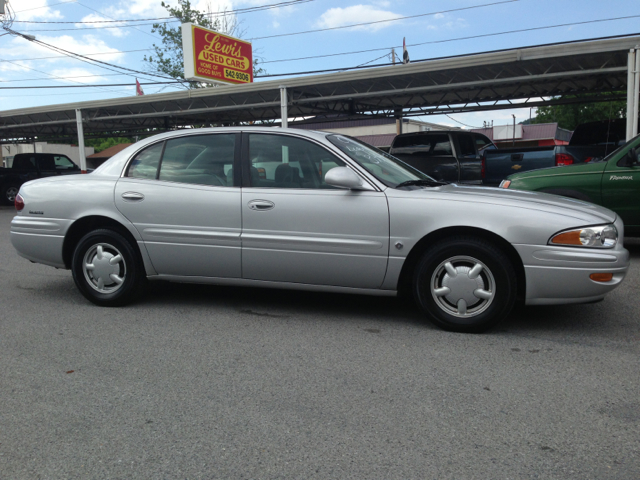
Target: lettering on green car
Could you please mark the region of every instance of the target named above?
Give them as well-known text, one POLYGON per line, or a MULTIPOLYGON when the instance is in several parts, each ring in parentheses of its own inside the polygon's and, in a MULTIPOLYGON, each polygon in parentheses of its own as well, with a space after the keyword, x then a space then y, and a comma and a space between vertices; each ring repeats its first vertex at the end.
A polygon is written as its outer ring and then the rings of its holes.
POLYGON ((611 175, 609 180, 633 180, 633 176, 623 176, 611 175))

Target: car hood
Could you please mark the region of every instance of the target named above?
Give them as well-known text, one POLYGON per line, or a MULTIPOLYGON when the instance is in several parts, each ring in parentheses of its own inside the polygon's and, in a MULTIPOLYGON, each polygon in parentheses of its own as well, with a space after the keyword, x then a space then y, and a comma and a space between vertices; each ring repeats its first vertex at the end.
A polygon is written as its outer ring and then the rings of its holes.
POLYGON ((581 163, 570 165, 544 168, 513 174, 506 178, 513 181, 523 179, 555 176, 570 175, 589 173, 600 173, 604 171, 607 162, 603 161, 588 163, 581 163))
POLYGON ((483 203, 489 205, 494 205, 498 208, 503 207, 516 207, 520 209, 538 210, 561 215, 573 217, 587 224, 613 223, 618 216, 612 211, 594 204, 570 198, 549 194, 537 192, 511 190, 500 188, 477 186, 461 186, 454 183, 439 187, 423 188, 412 190, 402 190, 388 189, 386 193, 392 197, 437 198, 443 200, 449 199, 453 201, 465 201, 471 203, 483 203))

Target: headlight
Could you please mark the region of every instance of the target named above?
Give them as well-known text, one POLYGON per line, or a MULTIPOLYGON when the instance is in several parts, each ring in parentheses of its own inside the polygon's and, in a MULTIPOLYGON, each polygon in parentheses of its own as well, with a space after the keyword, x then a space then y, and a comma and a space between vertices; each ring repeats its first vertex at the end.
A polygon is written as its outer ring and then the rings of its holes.
POLYGON ((511 181, 509 180, 502 180, 499 186, 499 188, 503 188, 508 189, 511 183, 511 181))
POLYGON ((582 247, 605 248, 612 248, 617 244, 618 238, 618 232, 614 225, 610 224, 611 225, 586 227, 561 232, 551 237, 548 244, 557 245, 575 246, 582 247))

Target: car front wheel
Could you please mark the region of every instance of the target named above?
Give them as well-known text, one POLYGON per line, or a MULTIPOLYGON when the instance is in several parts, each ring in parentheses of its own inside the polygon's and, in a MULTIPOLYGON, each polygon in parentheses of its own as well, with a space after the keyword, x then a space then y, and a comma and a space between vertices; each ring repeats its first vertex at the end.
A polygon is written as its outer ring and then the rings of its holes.
POLYGON ((72 264, 72 272, 74 280, 81 293, 90 301, 101 306, 119 306, 129 303, 139 296, 143 290, 146 279, 144 268, 139 254, 127 239, 118 232, 107 229, 99 229, 88 233, 80 240, 75 249, 72 264))
POLYGON ((473 237, 454 237, 437 243, 424 254, 415 271, 413 283, 416 301, 431 321, 443 329, 460 332, 477 333, 487 330, 503 320, 510 312, 515 302, 517 277, 513 266, 508 257, 498 248, 484 239, 473 237))

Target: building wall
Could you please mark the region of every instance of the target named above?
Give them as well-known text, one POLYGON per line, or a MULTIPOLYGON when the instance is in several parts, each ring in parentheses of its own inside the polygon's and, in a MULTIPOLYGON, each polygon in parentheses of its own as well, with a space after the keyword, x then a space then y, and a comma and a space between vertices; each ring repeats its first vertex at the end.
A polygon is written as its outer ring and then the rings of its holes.
MULTIPOLYGON (((80 162, 79 147, 74 145, 54 144, 48 144, 48 142, 35 142, 35 153, 53 153, 62 154, 67 156, 78 165, 80 162)), ((34 153, 34 144, 5 144, 1 146, 2 155, 0 159, 5 167, 11 167, 13 158, 17 153, 34 153)), ((95 150, 93 147, 85 147, 85 156, 93 154, 95 150)))
MULTIPOLYGON (((353 136, 380 135, 387 134, 394 134, 397 132, 395 122, 393 123, 378 125, 366 125, 354 127, 346 127, 318 128, 318 130, 335 133, 338 133, 353 136)), ((456 129, 446 126, 409 120, 403 123, 403 133, 411 133, 432 130, 449 130, 456 129)))

